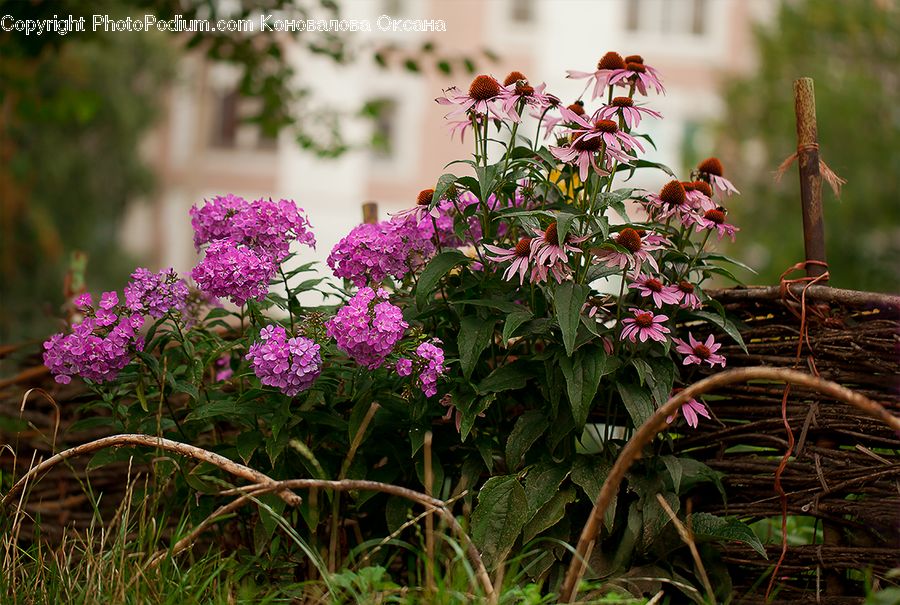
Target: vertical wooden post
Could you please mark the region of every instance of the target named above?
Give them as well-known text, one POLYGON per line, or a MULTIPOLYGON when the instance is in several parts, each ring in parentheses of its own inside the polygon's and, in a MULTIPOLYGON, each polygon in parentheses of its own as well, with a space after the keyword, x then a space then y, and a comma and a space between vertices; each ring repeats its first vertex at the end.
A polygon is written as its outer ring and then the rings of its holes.
MULTIPOLYGON (((812 78, 804 77, 794 81, 794 91, 796 122, 798 145, 797 152, 799 167, 805 252, 806 261, 826 262, 823 209, 822 204, 822 179, 820 171, 814 86, 812 78)), ((827 271, 824 265, 814 263, 806 266, 807 277, 819 277, 827 271)))
POLYGON ((365 202, 362 206, 363 218, 363 222, 369 224, 373 224, 378 222, 378 206, 376 202, 365 202))

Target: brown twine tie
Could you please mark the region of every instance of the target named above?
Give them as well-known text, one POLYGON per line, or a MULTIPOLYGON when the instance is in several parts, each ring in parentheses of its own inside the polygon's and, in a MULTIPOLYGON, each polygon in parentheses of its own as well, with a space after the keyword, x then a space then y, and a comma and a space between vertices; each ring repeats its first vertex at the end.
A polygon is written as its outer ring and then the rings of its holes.
MULTIPOLYGON (((840 198, 841 188, 847 181, 835 173, 820 157, 819 160, 819 167, 821 175, 832 189, 835 195, 840 198)), ((797 150, 783 161, 778 168, 775 174, 775 181, 779 183, 787 170, 798 158, 798 154, 803 151, 809 151, 813 150, 818 151, 819 147, 817 143, 798 145, 797 150)))

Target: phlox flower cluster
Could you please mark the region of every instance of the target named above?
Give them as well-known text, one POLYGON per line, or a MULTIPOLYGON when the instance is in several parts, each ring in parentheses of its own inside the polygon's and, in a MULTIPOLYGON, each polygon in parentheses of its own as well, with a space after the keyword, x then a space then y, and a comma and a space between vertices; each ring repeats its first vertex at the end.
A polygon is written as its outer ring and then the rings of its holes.
POLYGON ((444 352, 438 345, 441 341, 434 338, 432 342, 422 342, 415 350, 416 357, 415 361, 403 357, 397 361, 395 368, 397 374, 404 377, 410 376, 415 368, 419 372, 416 382, 426 397, 433 397, 437 392, 437 380, 444 372, 444 352))
POLYGON ((271 256, 254 248, 243 245, 227 239, 217 239, 208 245, 204 259, 192 271, 191 276, 202 290, 216 297, 229 298, 235 305, 242 306, 249 299, 263 300, 268 291, 268 284, 277 272, 278 266, 271 256))
POLYGON ((190 292, 187 283, 171 268, 158 273, 154 273, 145 268, 138 267, 131 275, 131 281, 124 287, 125 305, 131 312, 142 314, 148 314, 157 320, 170 311, 184 312, 190 292))
POLYGON ((114 292, 107 292, 102 295, 99 307, 95 310, 91 305, 90 295, 82 295, 75 303, 86 316, 82 322, 73 326, 70 334, 57 333, 44 343, 43 361, 58 383, 67 384, 71 381, 71 376, 76 375, 99 383, 114 380, 118 374, 131 360, 134 350, 143 350, 143 339, 137 332, 143 324, 144 320, 142 315, 132 313, 118 305, 118 295, 114 292))
POLYGON ((263 385, 275 387, 285 394, 292 397, 310 388, 321 372, 320 346, 308 338, 300 337, 289 338, 285 329, 279 325, 267 325, 260 333, 260 340, 250 346, 246 359, 250 361, 254 372, 263 385))
POLYGON ((370 369, 375 369, 381 366, 396 344, 403 336, 408 325, 403 319, 401 309, 388 301, 388 293, 382 289, 377 291, 365 286, 325 324, 327 336, 335 339, 339 348, 345 352, 360 365, 370 369))
POLYGON ((282 262, 288 255, 290 244, 294 240, 315 248, 315 238, 309 222, 302 209, 298 208, 295 202, 283 199, 278 202, 260 199, 250 202, 240 197, 230 194, 216 197, 201 207, 193 206, 190 211, 195 247, 199 250, 202 245, 221 239, 225 239, 263 251, 273 257, 276 262, 282 262))
POLYGON ((433 228, 428 217, 420 222, 412 216, 397 217, 374 224, 362 224, 356 227, 333 248, 326 261, 336 277, 348 279, 358 287, 379 283, 389 276, 400 280, 408 273, 418 268, 433 254, 434 248, 431 239, 433 228))

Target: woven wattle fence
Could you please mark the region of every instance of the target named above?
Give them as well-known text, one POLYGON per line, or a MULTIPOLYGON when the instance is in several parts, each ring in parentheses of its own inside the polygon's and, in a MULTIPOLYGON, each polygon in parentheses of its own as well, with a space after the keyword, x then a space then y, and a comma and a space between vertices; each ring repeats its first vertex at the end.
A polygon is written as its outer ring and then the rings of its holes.
MULTIPOLYGON (((862 570, 877 579, 900 565, 900 437, 883 424, 847 405, 800 388, 791 388, 784 408, 795 445, 781 476, 788 515, 813 519, 818 535, 807 544, 790 545, 776 579, 773 602, 860 603, 865 592, 862 570)), ((811 372, 861 393, 900 417, 900 297, 811 286, 806 290, 805 334, 801 331, 802 287, 794 285, 787 293, 776 287, 721 290, 711 294, 743 325, 741 331, 749 351, 745 354, 736 343, 722 347, 730 367, 767 365, 811 372), (797 348, 802 336, 803 341, 797 366, 797 348)), ((701 423, 696 432, 674 441, 679 452, 700 459, 723 474, 727 501, 712 497, 693 501, 694 510, 738 516, 747 521, 773 518, 776 544, 767 545, 768 560, 738 543, 722 544, 723 560, 729 565, 738 603, 763 603, 771 570, 781 554, 780 529, 782 503, 774 485, 776 471, 790 443, 782 415, 783 385, 753 383, 722 388, 708 399, 715 421, 701 423)))

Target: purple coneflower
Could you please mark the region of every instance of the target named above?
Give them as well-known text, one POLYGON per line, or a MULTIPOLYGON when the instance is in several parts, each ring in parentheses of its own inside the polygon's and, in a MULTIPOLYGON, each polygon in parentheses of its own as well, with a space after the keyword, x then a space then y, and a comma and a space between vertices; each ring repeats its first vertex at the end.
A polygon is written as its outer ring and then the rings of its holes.
POLYGON ((651 311, 644 311, 637 308, 630 308, 629 311, 633 313, 634 318, 626 318, 622 321, 623 327, 620 337, 621 341, 627 339, 635 343, 637 338, 642 342, 646 342, 648 338, 660 342, 665 342, 666 338, 664 335, 671 331, 662 323, 670 319, 665 315, 656 315, 651 311))
POLYGON ((617 267, 621 270, 633 265, 638 272, 645 261, 658 272, 659 268, 657 262, 650 252, 661 248, 666 240, 654 234, 647 234, 643 237, 638 231, 630 227, 626 227, 619 232, 615 239, 616 244, 626 249, 627 253, 612 249, 602 249, 596 254, 598 262, 602 262, 609 267, 617 267))
MULTIPOLYGON (((566 119, 561 114, 558 116, 554 115, 544 114, 543 111, 529 113, 534 119, 541 119, 543 115, 544 139, 548 138, 556 127, 565 123, 566 119)), ((564 108, 578 115, 585 115, 584 104, 580 99, 564 108)))
POLYGON ((587 237, 572 238, 567 232, 563 245, 559 245, 559 236, 556 222, 552 222, 544 231, 537 229, 533 231, 536 237, 531 240, 532 255, 538 264, 550 266, 559 262, 564 263, 568 262, 568 252, 579 253, 581 249, 573 245, 585 241, 587 237))
POLYGON ((686 355, 682 365, 701 364, 706 361, 712 368, 717 364, 725 367, 726 361, 725 357, 716 353, 722 345, 715 342, 713 335, 709 335, 705 342, 701 342, 695 339, 691 333, 689 333, 689 343, 679 339, 673 339, 677 346, 675 351, 686 355))
POLYGON ((621 161, 627 161, 631 159, 626 152, 638 149, 643 152, 644 148, 636 138, 630 134, 619 129, 615 121, 607 119, 599 119, 592 122, 583 116, 564 108, 560 112, 567 120, 575 125, 571 134, 581 140, 588 141, 598 138, 604 142, 608 153, 614 156, 621 161))
POLYGON ((399 217, 412 216, 416 222, 420 221, 427 215, 437 218, 440 214, 437 204, 429 213, 429 205, 431 204, 435 190, 433 189, 426 189, 419 192, 417 196, 416 205, 413 207, 399 212, 392 215, 399 217))
POLYGON ((501 94, 503 98, 503 108, 507 115, 511 112, 515 113, 517 104, 521 101, 523 106, 529 106, 541 111, 548 107, 558 105, 560 100, 553 95, 544 93, 547 84, 543 83, 535 87, 530 84, 524 74, 514 70, 506 77, 501 94))
POLYGON ((724 207, 720 206, 712 210, 706 211, 703 215, 698 217, 696 231, 709 230, 717 229, 718 235, 720 241, 724 235, 728 235, 735 242, 735 233, 739 228, 731 224, 726 222, 726 211, 724 207))
POLYGON ((486 259, 498 262, 513 261, 504 273, 504 279, 511 280, 517 272, 520 278, 520 285, 523 285, 525 274, 529 266, 531 258, 531 246, 532 238, 522 238, 513 248, 507 249, 485 243, 483 248, 497 256, 484 255, 486 259))
POLYGON ((658 112, 635 104, 633 98, 622 96, 612 98, 611 104, 603 106, 595 115, 595 118, 602 119, 614 119, 618 117, 623 118, 625 124, 630 129, 636 128, 640 122, 642 113, 646 115, 661 119, 662 115, 658 112))
POLYGON ((594 82, 594 87, 591 99, 596 99, 602 95, 605 88, 612 83, 610 79, 626 72, 626 62, 620 54, 611 51, 606 53, 598 62, 596 71, 590 72, 586 72, 574 70, 567 70, 567 77, 573 79, 581 79, 588 78, 594 82))
POLYGON ((713 192, 711 185, 704 181, 699 180, 695 181, 688 181, 682 182, 688 201, 694 209, 703 212, 716 208, 716 203, 712 200, 713 192))
POLYGON ((672 180, 663 187, 658 194, 648 194, 646 203, 649 214, 658 220, 676 217, 682 224, 690 225, 697 221, 694 216, 693 208, 682 183, 676 180, 672 180))
POLYGON ((633 85, 640 94, 647 96, 647 88, 651 87, 655 89, 657 93, 665 93, 658 71, 649 65, 644 64, 643 59, 640 55, 629 55, 624 60, 626 64, 624 70, 618 71, 610 76, 609 81, 609 85, 618 84, 624 86, 633 85))
POLYGON ((683 308, 687 308, 692 310, 701 308, 702 304, 699 298, 696 294, 694 285, 682 279, 676 286, 678 291, 680 306, 683 308))
POLYGON ((677 304, 681 298, 678 292, 677 286, 670 285, 664 286, 660 279, 648 275, 640 274, 635 279, 628 287, 632 289, 637 289, 642 297, 651 297, 657 307, 660 308, 665 304, 677 304))
MULTIPOLYGON (((681 406, 681 410, 689 426, 693 428, 697 427, 699 423, 698 415, 708 419, 711 417, 706 407, 695 398, 691 398, 689 401, 681 406)), ((676 410, 676 413, 667 417, 667 423, 671 424, 679 414, 676 410)))
POLYGON ((513 121, 521 121, 515 111, 504 113, 502 105, 504 98, 502 94, 504 89, 496 79, 488 75, 479 75, 471 83, 468 93, 464 93, 456 87, 452 87, 445 90, 445 96, 435 99, 441 105, 454 105, 458 107, 446 115, 445 118, 455 118, 460 116, 467 115, 471 112, 487 116, 492 116, 500 120, 509 119, 513 121))
POLYGON ((729 195, 732 193, 740 193, 728 179, 724 178, 724 169, 720 160, 714 157, 710 157, 698 164, 697 171, 701 179, 709 183, 715 188, 729 195))

